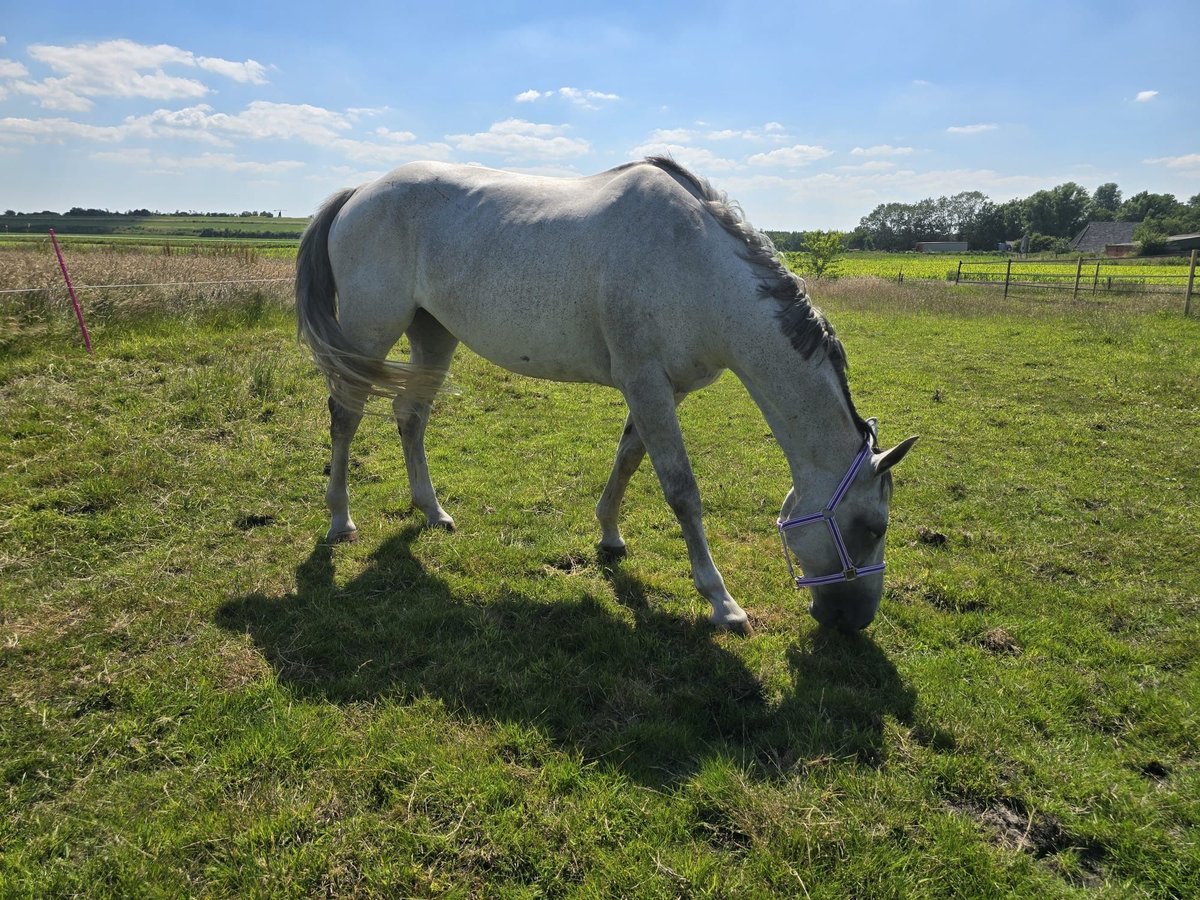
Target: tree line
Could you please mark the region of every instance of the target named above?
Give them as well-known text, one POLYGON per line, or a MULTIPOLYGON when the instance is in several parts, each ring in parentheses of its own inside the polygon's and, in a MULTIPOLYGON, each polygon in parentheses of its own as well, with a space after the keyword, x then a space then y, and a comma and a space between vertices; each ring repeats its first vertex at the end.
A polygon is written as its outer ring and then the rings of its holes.
POLYGON ((239 213, 183 211, 177 210, 173 213, 163 213, 157 210, 152 211, 144 208, 122 211, 111 211, 106 209, 73 207, 64 213, 46 210, 35 212, 20 212, 9 209, 4 212, 5 217, 40 217, 55 216, 84 217, 133 217, 170 216, 237 218, 257 217, 262 218, 276 218, 276 211, 243 211, 239 213))
POLYGON ((910 251, 918 241, 967 241, 974 250, 996 249, 1003 242, 1019 241, 1028 234, 1031 251, 1066 250, 1069 241, 1089 222, 1121 221, 1139 223, 1134 235, 1146 252, 1165 245, 1168 235, 1200 231, 1200 192, 1184 203, 1172 195, 1143 191, 1124 200, 1117 183, 1104 183, 1091 193, 1075 182, 1071 182, 998 204, 979 191, 961 192, 950 197, 928 198, 915 203, 884 203, 874 208, 846 238, 847 249, 910 251))

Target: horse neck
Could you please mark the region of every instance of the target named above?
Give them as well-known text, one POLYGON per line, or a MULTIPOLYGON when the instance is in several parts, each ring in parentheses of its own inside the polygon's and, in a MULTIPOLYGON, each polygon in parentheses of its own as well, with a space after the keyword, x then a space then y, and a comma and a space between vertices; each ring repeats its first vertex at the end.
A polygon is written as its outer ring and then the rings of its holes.
POLYGON ((822 489, 829 483, 836 484, 861 446, 864 439, 833 363, 819 349, 807 360, 795 349, 779 327, 772 310, 760 311, 772 302, 757 297, 760 313, 730 345, 735 355, 729 366, 742 382, 759 408, 786 457, 797 494, 822 489))

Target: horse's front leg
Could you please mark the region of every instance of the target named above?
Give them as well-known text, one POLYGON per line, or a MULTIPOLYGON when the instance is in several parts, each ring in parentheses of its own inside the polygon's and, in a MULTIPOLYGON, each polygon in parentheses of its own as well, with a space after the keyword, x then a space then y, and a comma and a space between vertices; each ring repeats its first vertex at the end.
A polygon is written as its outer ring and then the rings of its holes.
POLYGON ((700 494, 686 452, 676 412, 676 399, 668 379, 661 372, 637 377, 623 390, 630 410, 630 420, 649 454, 667 501, 679 521, 688 550, 694 584, 699 592, 709 601, 713 609, 710 619, 716 626, 744 634, 750 631, 746 614, 728 592, 711 555, 702 522, 700 494))

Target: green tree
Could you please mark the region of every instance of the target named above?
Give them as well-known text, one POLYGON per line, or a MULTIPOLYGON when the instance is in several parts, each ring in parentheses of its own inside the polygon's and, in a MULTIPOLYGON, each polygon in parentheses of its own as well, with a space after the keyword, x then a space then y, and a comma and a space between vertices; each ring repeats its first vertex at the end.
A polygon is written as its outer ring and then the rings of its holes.
POLYGON ((1134 239, 1139 245, 1139 253, 1143 256, 1159 255, 1165 253, 1168 236, 1154 221, 1144 221, 1134 229, 1134 239))
POLYGON ((1181 205, 1173 194, 1156 194, 1143 191, 1125 200, 1119 210, 1119 218, 1123 221, 1142 222, 1149 218, 1170 216, 1176 213, 1181 205))
POLYGON ((1081 230, 1085 221, 1085 211, 1091 199, 1086 189, 1074 182, 1067 182, 1051 189, 1036 192, 1025 200, 1026 222, 1029 231, 1056 237, 1071 238, 1081 230))
POLYGON ((1114 221, 1121 206, 1122 198, 1122 193, 1117 184, 1110 182, 1097 187, 1086 210, 1086 221, 1114 221))
POLYGON ((839 231, 812 231, 804 233, 804 248, 801 254, 801 263, 804 274, 817 278, 837 278, 840 259, 844 251, 844 234, 839 231))

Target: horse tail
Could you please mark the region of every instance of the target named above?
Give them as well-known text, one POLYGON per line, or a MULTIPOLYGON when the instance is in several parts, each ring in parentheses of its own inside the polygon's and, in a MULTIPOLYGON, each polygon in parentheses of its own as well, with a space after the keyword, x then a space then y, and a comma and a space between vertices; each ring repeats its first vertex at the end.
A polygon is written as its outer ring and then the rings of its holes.
POLYGON ((344 189, 327 199, 302 235, 297 256, 295 289, 298 339, 307 345, 315 362, 326 378, 331 396, 350 408, 360 407, 371 396, 395 397, 403 393, 430 400, 437 392, 444 373, 436 373, 410 364, 367 356, 354 346, 342 331, 338 313, 339 302, 328 250, 329 235, 335 218, 357 189, 344 189))

